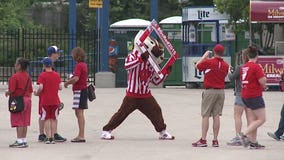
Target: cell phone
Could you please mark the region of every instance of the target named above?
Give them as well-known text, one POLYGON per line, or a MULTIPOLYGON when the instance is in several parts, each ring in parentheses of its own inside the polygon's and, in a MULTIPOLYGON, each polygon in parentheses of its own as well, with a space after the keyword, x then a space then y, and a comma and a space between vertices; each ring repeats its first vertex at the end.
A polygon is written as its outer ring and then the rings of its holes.
POLYGON ((212 58, 214 55, 212 51, 208 51, 210 52, 209 57, 210 58, 212 58))

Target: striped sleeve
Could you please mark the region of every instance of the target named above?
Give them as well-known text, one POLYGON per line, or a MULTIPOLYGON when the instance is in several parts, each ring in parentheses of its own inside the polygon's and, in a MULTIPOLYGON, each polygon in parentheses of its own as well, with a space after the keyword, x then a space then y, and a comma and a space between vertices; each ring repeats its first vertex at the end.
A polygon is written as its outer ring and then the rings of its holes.
POLYGON ((130 69, 134 68, 141 63, 142 60, 140 56, 138 56, 138 51, 136 51, 134 50, 133 52, 126 57, 125 62, 125 68, 126 70, 130 70, 130 69))

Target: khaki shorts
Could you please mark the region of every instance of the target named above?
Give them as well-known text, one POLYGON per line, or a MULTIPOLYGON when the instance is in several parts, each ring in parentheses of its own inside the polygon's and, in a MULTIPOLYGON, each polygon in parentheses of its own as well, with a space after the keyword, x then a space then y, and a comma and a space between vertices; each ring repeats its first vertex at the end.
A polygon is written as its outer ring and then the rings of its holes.
POLYGON ((221 116, 222 115, 223 105, 224 107, 225 94, 223 89, 207 89, 203 91, 202 96, 201 114, 203 116, 207 117, 219 115, 221 116))

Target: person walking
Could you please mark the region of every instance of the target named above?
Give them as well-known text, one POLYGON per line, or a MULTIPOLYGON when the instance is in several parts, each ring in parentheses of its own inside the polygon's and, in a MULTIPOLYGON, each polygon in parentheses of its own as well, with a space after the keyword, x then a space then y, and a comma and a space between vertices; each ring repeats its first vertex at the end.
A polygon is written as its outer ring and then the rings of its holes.
POLYGON ((269 134, 267 135, 274 139, 278 141, 280 140, 284 140, 284 134, 283 136, 284 130, 284 105, 283 103, 280 115, 280 119, 278 127, 276 131, 274 132, 270 132, 266 133, 269 134))
MULTIPOLYGON (((52 61, 52 67, 51 65, 52 70, 56 71, 56 68, 54 63, 58 60, 62 51, 56 46, 49 46, 47 50, 47 54, 48 56, 52 61)), ((38 141, 40 142, 44 142, 46 138, 46 135, 44 131, 44 122, 45 122, 41 116, 42 114, 41 96, 39 93, 39 123, 38 121, 39 127, 39 132, 38 141)), ((56 122, 55 127, 54 140, 57 142, 65 142, 67 139, 61 136, 57 131, 58 120, 56 118, 55 120, 56 122)), ((62 109, 64 104, 61 102, 59 106, 59 112, 62 109)), ((43 71, 45 71, 44 69, 43 71)))
POLYGON ((228 74, 229 66, 223 59, 222 56, 224 53, 224 45, 218 44, 213 47, 214 57, 212 58, 208 58, 212 51, 206 51, 199 61, 198 61, 196 65, 197 69, 204 72, 204 78, 203 85, 205 90, 203 91, 202 96, 201 112, 202 120, 202 129, 201 138, 196 142, 192 143, 192 147, 207 147, 207 141, 206 139, 209 126, 209 118, 213 116, 213 134, 212 147, 219 147, 218 137, 220 125, 220 118, 223 109, 225 96, 224 92, 225 84, 225 78, 228 74))
POLYGON ((60 102, 58 94, 58 90, 62 90, 61 79, 59 74, 52 69, 52 59, 47 57, 42 60, 45 72, 43 72, 39 75, 37 83, 40 84, 38 88, 34 93, 36 96, 41 95, 41 103, 42 107, 41 120, 44 120, 44 128, 46 132, 45 144, 54 144, 55 142, 55 136, 57 128, 57 124, 56 119, 58 118, 59 112, 59 106, 60 102))
POLYGON ((239 53, 236 63, 240 65, 236 65, 235 70, 229 72, 228 75, 229 80, 235 82, 234 93, 235 97, 234 108, 234 114, 235 128, 236 136, 228 142, 227 141, 227 145, 235 146, 239 146, 242 145, 239 136, 238 136, 241 131, 242 127, 242 116, 246 106, 242 100, 241 95, 241 89, 242 87, 240 77, 240 69, 247 61, 248 63, 247 49, 243 49, 240 54, 239 53), (241 60, 241 64, 239 64, 239 59, 241 60))
POLYGON ((244 103, 247 106, 246 109, 248 124, 247 129, 242 133, 240 133, 242 144, 246 147, 250 146, 251 149, 262 149, 266 147, 257 142, 257 130, 260 126, 264 124, 266 120, 265 109, 265 104, 262 95, 263 90, 266 86, 266 78, 262 68, 259 64, 256 63, 258 56, 258 49, 254 46, 249 46, 247 50, 248 50, 248 56, 249 60, 241 69, 241 79, 242 87, 241 96, 244 103))
POLYGON ((10 113, 11 126, 12 128, 16 128, 17 135, 17 139, 13 144, 9 145, 9 147, 14 148, 23 148, 28 147, 27 140, 27 130, 29 125, 30 127, 31 113, 31 97, 33 89, 32 88, 32 81, 28 74, 27 69, 29 65, 29 61, 23 58, 17 58, 15 65, 15 67, 16 73, 11 76, 8 83, 8 91, 6 91, 5 96, 11 98, 11 97, 20 96, 24 95, 24 110, 20 112, 16 113, 10 113))
POLYGON ((74 97, 73 98, 73 108, 75 111, 75 116, 76 114, 79 130, 79 132, 77 136, 71 140, 71 142, 78 143, 82 142, 86 142, 85 137, 85 123, 84 110, 89 108, 88 107, 88 98, 87 85, 88 73, 88 69, 87 65, 85 61, 86 60, 86 56, 85 52, 82 48, 78 47, 77 47, 72 50, 72 56, 74 60, 76 63, 73 75, 69 80, 64 83, 64 87, 67 88, 69 84, 74 86, 72 88, 74 97))

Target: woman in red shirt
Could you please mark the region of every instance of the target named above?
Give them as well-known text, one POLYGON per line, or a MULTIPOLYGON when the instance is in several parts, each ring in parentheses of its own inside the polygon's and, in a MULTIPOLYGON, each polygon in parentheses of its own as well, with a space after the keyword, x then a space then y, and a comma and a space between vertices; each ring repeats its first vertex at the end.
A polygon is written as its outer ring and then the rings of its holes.
POLYGON ((88 107, 88 99, 87 86, 88 70, 87 65, 85 62, 85 51, 79 47, 72 49, 72 56, 73 58, 76 63, 72 78, 68 80, 68 81, 64 83, 64 87, 67 88, 71 83, 73 86, 72 88, 74 97, 73 100, 73 108, 75 111, 76 116, 78 121, 79 131, 78 136, 71 140, 71 142, 86 142, 84 134, 85 125, 84 110, 89 108, 88 107))
POLYGON ((265 113, 265 104, 262 96, 262 92, 266 84, 266 78, 262 68, 259 64, 256 63, 258 54, 257 48, 253 46, 249 46, 248 50, 248 54, 249 60, 241 69, 241 74, 240 72, 241 77, 242 87, 241 96, 243 101, 246 106, 248 125, 247 129, 242 133, 240 134, 242 142, 245 147, 250 146, 251 149, 261 149, 266 146, 260 145, 257 141, 257 129, 264 123, 266 118, 265 113))
POLYGON ((16 73, 11 76, 9 80, 8 89, 8 90, 5 94, 6 97, 9 96, 11 97, 24 95, 24 111, 16 113, 11 113, 10 117, 11 121, 11 125, 12 127, 16 127, 17 135, 17 139, 14 144, 9 145, 9 147, 16 148, 23 148, 28 147, 26 139, 27 131, 27 127, 30 126, 31 112, 31 94, 33 90, 32 87, 32 81, 29 76, 27 72, 28 64, 29 66, 29 61, 23 58, 19 58, 16 60, 15 67, 16 73))

